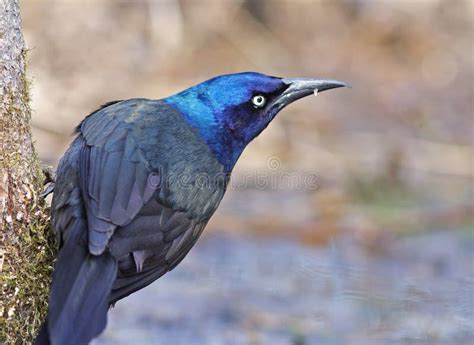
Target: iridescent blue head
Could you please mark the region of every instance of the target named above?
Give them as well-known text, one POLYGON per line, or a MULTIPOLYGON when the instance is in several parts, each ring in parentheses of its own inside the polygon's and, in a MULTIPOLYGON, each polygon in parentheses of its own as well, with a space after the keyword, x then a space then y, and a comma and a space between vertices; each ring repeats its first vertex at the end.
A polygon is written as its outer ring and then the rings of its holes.
POLYGON ((279 111, 292 102, 318 91, 322 91, 347 85, 339 81, 297 78, 299 79, 285 79, 252 72, 241 73, 219 76, 187 89, 173 96, 166 98, 165 101, 180 111, 188 121, 198 132, 214 153, 219 161, 230 171, 248 143, 265 129, 279 111))

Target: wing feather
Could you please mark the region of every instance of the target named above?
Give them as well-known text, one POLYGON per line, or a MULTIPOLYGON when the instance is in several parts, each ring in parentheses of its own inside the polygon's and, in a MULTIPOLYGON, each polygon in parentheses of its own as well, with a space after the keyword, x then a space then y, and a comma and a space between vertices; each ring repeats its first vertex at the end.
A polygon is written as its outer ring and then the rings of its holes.
MULTIPOLYGON (((173 171, 187 168, 180 155, 167 156, 167 152, 161 148, 152 152, 154 161, 150 164, 150 143, 144 140, 143 132, 138 131, 134 132, 134 111, 129 110, 143 106, 145 112, 149 110, 142 100, 130 100, 101 109, 82 122, 78 139, 74 150, 69 157, 72 161, 67 166, 73 166, 73 157, 77 158, 77 166, 73 170, 77 172, 80 189, 75 182, 67 191, 67 195, 59 191, 56 197, 56 214, 55 221, 59 232, 67 228, 74 210, 85 210, 88 227, 88 240, 89 252, 98 256, 107 248, 118 261, 118 274, 110 299, 112 303, 149 284, 177 265, 185 256, 201 234, 210 216, 216 208, 226 187, 216 186, 211 192, 203 193, 195 188, 186 193, 181 190, 177 191, 176 185, 159 183, 167 177, 162 175, 160 164, 162 155, 165 164, 163 168, 166 174, 168 168, 173 171), (76 200, 82 203, 80 207, 70 207, 76 200), (127 107, 124 102, 130 102, 127 107)), ((172 133, 164 132, 157 142, 174 142, 179 145, 172 133)), ((206 161, 197 171, 206 171, 209 166, 213 164, 206 161)), ((156 118, 156 114, 147 113, 150 121, 156 118)), ((183 157, 196 157, 195 153, 183 157)), ((68 184, 68 179, 64 179, 64 185, 68 184)))
POLYGON ((117 226, 123 226, 131 222, 146 203, 150 200, 158 186, 148 183, 149 177, 157 175, 140 159, 139 149, 130 136, 131 126, 126 122, 117 120, 114 116, 103 114, 99 117, 92 117, 83 123, 81 130, 85 143, 79 154, 79 177, 88 220, 89 234, 89 249, 92 254, 99 255, 104 251, 117 226))

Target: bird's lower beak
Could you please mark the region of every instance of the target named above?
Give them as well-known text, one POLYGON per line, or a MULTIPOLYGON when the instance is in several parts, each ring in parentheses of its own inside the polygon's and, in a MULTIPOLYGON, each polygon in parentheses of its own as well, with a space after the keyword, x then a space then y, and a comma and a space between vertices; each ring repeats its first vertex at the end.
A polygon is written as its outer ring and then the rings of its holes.
POLYGON ((277 108, 278 112, 280 110, 289 104, 297 100, 312 94, 315 94, 319 92, 341 87, 350 87, 349 85, 343 82, 335 80, 325 80, 305 78, 289 78, 285 79, 282 79, 284 83, 288 85, 288 88, 271 104, 272 108, 277 108))

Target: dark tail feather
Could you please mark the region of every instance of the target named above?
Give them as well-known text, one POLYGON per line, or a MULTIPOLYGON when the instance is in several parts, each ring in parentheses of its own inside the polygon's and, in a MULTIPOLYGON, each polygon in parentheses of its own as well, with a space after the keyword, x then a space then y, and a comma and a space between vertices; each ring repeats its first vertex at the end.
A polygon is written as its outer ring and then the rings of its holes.
POLYGON ((46 320, 41 327, 40 331, 35 340, 34 345, 50 345, 49 334, 48 329, 47 320, 46 320))
POLYGON ((107 320, 107 313, 109 306, 108 300, 117 272, 117 262, 108 251, 98 256, 91 255, 84 240, 86 229, 80 227, 81 221, 77 221, 72 232, 60 250, 53 277, 50 294, 46 333, 49 333, 49 340, 52 345, 80 345, 87 344, 105 328, 107 320))

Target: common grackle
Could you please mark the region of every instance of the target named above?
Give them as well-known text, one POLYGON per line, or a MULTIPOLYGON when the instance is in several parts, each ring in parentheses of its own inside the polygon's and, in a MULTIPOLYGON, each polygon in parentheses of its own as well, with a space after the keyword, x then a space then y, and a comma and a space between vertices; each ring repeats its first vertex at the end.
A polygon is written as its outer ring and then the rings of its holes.
POLYGON ((278 78, 251 72, 219 76, 187 89, 175 95, 159 100, 137 99, 109 102, 86 117, 76 129, 77 135, 59 163, 52 204, 52 225, 60 245, 50 293, 48 315, 37 339, 38 344, 68 345, 87 344, 105 328, 108 308, 119 300, 148 285, 173 268, 183 259, 198 238, 223 197, 232 169, 247 144, 269 124, 280 110, 292 102, 316 92, 346 86, 343 82, 331 80, 278 78))

